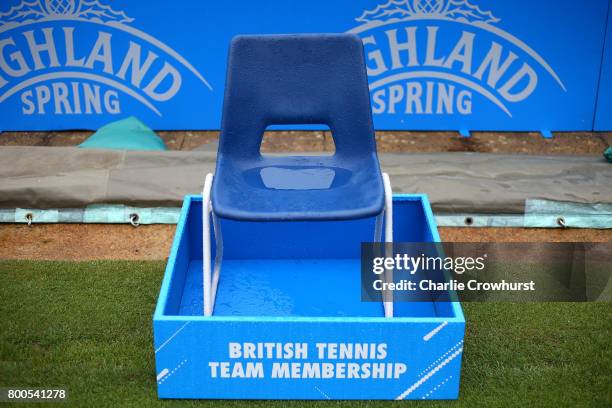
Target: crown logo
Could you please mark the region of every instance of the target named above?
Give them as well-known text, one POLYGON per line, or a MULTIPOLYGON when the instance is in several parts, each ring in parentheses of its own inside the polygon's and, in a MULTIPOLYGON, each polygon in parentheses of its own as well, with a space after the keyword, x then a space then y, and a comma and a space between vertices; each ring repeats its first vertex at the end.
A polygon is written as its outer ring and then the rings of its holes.
POLYGON ((362 23, 379 22, 383 22, 391 20, 442 19, 449 19, 461 22, 477 22, 489 24, 501 21, 493 15, 490 11, 483 11, 476 5, 469 4, 469 0, 390 0, 386 3, 378 6, 372 10, 367 10, 355 20, 362 23))
POLYGON ((31 1, 25 0, 18 5, 10 8, 8 11, 0 13, 0 26, 7 30, 10 26, 16 26, 20 24, 36 21, 53 20, 83 20, 104 23, 110 21, 121 23, 128 23, 134 21, 121 11, 114 11, 110 6, 102 4, 99 0, 35 0, 31 1))

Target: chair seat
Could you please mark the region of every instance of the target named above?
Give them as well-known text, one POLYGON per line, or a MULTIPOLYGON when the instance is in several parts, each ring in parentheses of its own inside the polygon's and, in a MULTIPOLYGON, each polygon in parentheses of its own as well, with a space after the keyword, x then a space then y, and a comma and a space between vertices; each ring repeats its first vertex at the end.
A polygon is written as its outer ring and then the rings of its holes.
POLYGON ((217 165, 211 193, 213 208, 216 214, 224 218, 258 221, 335 220, 363 218, 380 214, 384 206, 384 188, 377 157, 371 114, 370 101, 362 42, 358 36, 350 34, 237 36, 230 46, 217 165), (261 156, 260 151, 263 133, 268 126, 275 125, 308 124, 326 125, 331 131, 336 151, 333 156, 261 156))
POLYGON ((221 155, 217 159, 217 168, 212 187, 212 202, 215 213, 220 217, 241 220, 259 221, 316 220, 338 220, 370 217, 380 214, 384 207, 384 188, 377 158, 374 154, 358 160, 344 160, 335 156, 323 156, 261 157, 257 159, 246 161, 229 160, 221 155))

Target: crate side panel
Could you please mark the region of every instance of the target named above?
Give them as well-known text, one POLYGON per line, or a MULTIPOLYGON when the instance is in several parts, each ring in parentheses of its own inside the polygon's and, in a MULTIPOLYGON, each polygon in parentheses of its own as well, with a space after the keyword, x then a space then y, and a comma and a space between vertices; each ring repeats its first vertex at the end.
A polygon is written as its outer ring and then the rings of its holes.
POLYGON ((294 399, 423 399, 457 399, 463 340, 463 324, 450 322, 401 323, 397 322, 339 322, 335 323, 275 321, 227 321, 214 319, 208 321, 196 320, 184 323, 159 321, 155 324, 157 342, 164 346, 156 352, 159 397, 164 398, 294 399), (372 353, 368 358, 339 358, 339 344, 366 347, 371 347, 372 353), (271 343, 271 358, 259 358, 259 343, 271 343), (245 342, 252 344, 254 354, 244 354, 245 342), (247 378, 247 363, 260 363, 250 370, 251 378, 247 378), (337 347, 334 354, 327 354, 334 343, 337 347), (282 354, 277 354, 276 344, 280 344, 282 354), (236 353, 236 344, 240 344, 240 353, 236 353), (375 372, 383 378, 372 378, 375 372), (307 372, 305 363, 312 364, 307 372), (292 346, 294 355, 288 355, 292 346), (360 378, 347 378, 351 369, 351 376, 360 378), (319 378, 301 378, 306 375, 319 378))

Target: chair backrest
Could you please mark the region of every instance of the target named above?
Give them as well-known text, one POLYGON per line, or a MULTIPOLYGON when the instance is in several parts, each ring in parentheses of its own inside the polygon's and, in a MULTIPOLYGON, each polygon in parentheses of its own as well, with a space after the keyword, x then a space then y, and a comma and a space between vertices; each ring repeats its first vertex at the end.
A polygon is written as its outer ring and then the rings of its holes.
POLYGON ((359 37, 349 34, 236 36, 230 45, 219 150, 220 155, 247 159, 260 157, 259 150, 264 130, 267 126, 277 124, 326 124, 332 132, 337 156, 351 157, 372 154, 376 151, 371 115, 370 101, 362 42, 359 37))

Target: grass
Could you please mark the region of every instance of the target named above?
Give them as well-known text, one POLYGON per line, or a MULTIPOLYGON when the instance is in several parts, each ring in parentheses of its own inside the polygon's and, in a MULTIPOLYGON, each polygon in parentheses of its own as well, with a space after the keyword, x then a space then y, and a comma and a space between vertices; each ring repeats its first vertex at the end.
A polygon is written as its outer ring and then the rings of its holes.
MULTIPOLYGON (((156 390, 151 319, 163 272, 164 262, 98 261, 90 262, 0 261, 0 386, 39 387, 68 387, 70 403, 81 406, 153 405, 254 406, 396 406, 415 402, 315 402, 219 401, 157 401, 156 390)), ((612 303, 465 303, 464 310, 468 321, 459 401, 417 402, 426 406, 612 406, 612 303)))

